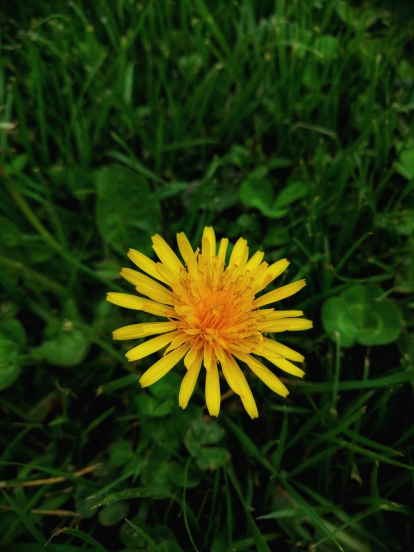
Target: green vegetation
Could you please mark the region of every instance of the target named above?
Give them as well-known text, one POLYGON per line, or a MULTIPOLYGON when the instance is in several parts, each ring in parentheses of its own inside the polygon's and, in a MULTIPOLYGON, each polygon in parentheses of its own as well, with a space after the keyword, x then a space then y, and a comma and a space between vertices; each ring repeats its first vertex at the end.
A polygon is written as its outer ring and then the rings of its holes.
POLYGON ((60 552, 93 551, 264 551, 339 550, 362 552, 413 549, 414 419, 413 413, 414 171, 414 17, 410 2, 285 1, 130 0, 64 1, 31 0, 3 6, 0 67, 0 446, 0 549, 5 552, 28 552, 45 550, 60 552), (112 341, 113 329, 152 317, 107 304, 104 293, 131 289, 118 275, 122 266, 132 267, 126 255, 129 246, 151 255, 150 236, 157 231, 173 246, 176 232, 184 231, 197 246, 205 225, 213 225, 219 237, 248 238, 251 252, 263 248, 270 262, 286 256, 292 263, 281 282, 306 278, 308 286, 282 305, 302 310, 314 323, 314 330, 281 335, 281 341, 306 355, 305 379, 285 378, 291 393, 285 400, 269 391, 254 376, 248 377, 259 408, 259 420, 251 421, 237 397, 226 391, 217 421, 206 415, 202 378, 186 411, 178 407, 178 392, 184 368, 179 367, 154 386, 142 391, 137 380, 155 357, 129 364, 123 355, 132 344, 112 341))

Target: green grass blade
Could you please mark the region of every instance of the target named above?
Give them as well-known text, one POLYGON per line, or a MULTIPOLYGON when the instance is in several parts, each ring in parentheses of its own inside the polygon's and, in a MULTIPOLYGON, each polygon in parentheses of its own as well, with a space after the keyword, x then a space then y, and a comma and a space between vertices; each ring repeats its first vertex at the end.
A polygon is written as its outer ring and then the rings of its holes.
POLYGON ((234 487, 242 505, 245 512, 248 524, 251 530, 254 541, 258 552, 271 552, 262 534, 256 524, 252 516, 243 496, 238 482, 234 473, 233 468, 228 470, 228 475, 234 487))
POLYGON ((291 497, 303 511, 307 515, 308 515, 313 522, 318 526, 337 547, 341 551, 343 550, 335 537, 327 528, 322 518, 317 514, 312 506, 284 479, 280 479, 281 483, 291 497))

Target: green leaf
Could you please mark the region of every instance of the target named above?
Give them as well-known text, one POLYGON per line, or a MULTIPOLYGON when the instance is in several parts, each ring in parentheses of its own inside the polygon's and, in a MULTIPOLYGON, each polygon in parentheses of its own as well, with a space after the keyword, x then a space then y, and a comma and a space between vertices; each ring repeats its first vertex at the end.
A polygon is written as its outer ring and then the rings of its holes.
POLYGON ((344 0, 338 0, 335 4, 335 8, 338 15, 343 22, 348 24, 354 26, 361 22, 361 17, 360 10, 349 5, 349 3, 344 0))
POLYGON ((414 176, 414 148, 409 148, 411 149, 406 149, 401 151, 399 155, 399 160, 396 165, 396 169, 399 174, 408 180, 411 180, 414 176))
POLYGON ((351 347, 356 341, 362 345, 382 345, 390 343, 397 339, 401 328, 401 319, 399 311, 395 305, 389 300, 377 300, 382 294, 381 287, 374 285, 362 285, 358 284, 346 290, 337 298, 329 298, 322 307, 322 321, 325 329, 334 341, 338 341, 342 347, 351 347))
MULTIPOLYGON (((157 232, 159 219, 159 205, 152 195, 148 182, 145 178, 126 168, 119 165, 115 165, 97 172, 97 185, 98 195, 96 207, 96 218, 101 233, 111 246, 119 252, 124 253, 131 247, 136 248, 147 243, 149 236, 157 232)), ((148 245, 146 251, 150 250, 148 245)))
POLYGON ((252 207, 257 209, 265 216, 271 218, 280 218, 286 215, 287 211, 284 209, 270 208, 273 200, 273 189, 272 185, 268 180, 252 175, 242 182, 239 193, 241 201, 248 207, 252 207))
POLYGON ((104 547, 95 539, 90 535, 80 530, 67 528, 65 527, 59 532, 76 537, 77 537, 91 545, 93 548, 99 552, 108 552, 108 550, 104 547))
POLYGON ((368 346, 375 345, 383 345, 395 341, 399 336, 401 325, 400 313, 396 306, 389 301, 385 300, 375 303, 375 307, 372 310, 366 309, 364 314, 363 327, 360 328, 357 339, 360 344, 368 346))
POLYGON ((247 504, 241 491, 240 486, 235 474, 234 469, 231 465, 228 474, 230 479, 234 487, 245 512, 247 520, 249 526, 258 552, 271 552, 265 540, 263 535, 257 526, 251 514, 249 505, 247 504))
POLYGON ((375 226, 397 233, 404 236, 411 236, 414 232, 414 211, 409 209, 402 209, 389 213, 385 213, 377 214, 374 220, 375 226))
POLYGON ((25 346, 27 339, 26 331, 20 321, 15 319, 10 319, 0 323, 0 333, 15 343, 19 348, 23 348, 25 346))
POLYGON ((119 537, 122 543, 126 546, 133 548, 137 548, 142 549, 145 545, 145 539, 141 535, 134 527, 142 521, 138 515, 131 519, 132 524, 125 521, 120 530, 119 537))
POLYGON ((27 339, 25 330, 20 321, 13 319, 9 319, 0 323, 0 391, 4 390, 14 383, 20 374, 22 365, 19 356, 21 350, 25 346, 27 339))
POLYGON ((357 331, 358 331, 353 319, 347 309, 348 305, 343 299, 334 297, 327 300, 322 307, 322 320, 325 330, 335 342, 339 342, 342 347, 351 347, 356 342, 357 331))
POLYGON ((8 172, 11 174, 15 175, 19 175, 23 171, 29 160, 29 159, 28 155, 24 154, 20 154, 20 155, 13 156, 13 157, 8 167, 8 172))
POLYGON ((162 378, 157 382, 150 386, 149 390, 156 398, 161 399, 170 398, 173 394, 173 396, 178 394, 178 390, 180 386, 182 378, 181 376, 174 372, 170 372, 162 378))
MULTIPOLYGON (((346 381, 340 381, 338 384, 338 391, 342 391, 362 389, 368 389, 386 387, 392 387, 398 384, 402 384, 414 380, 414 370, 406 370, 397 372, 385 377, 366 380, 346 381)), ((298 382, 295 392, 304 393, 310 393, 329 392, 333 385, 329 382, 316 383, 298 382)))
POLYGON ((118 467, 122 466, 128 462, 132 458, 134 454, 131 443, 125 440, 120 440, 112 443, 110 449, 110 463, 114 466, 118 467))
POLYGON ((324 61, 329 60, 334 60, 338 56, 339 38, 335 36, 324 34, 316 37, 314 43, 314 49, 321 53, 324 61))
POLYGON ((1 246, 6 248, 9 247, 14 247, 22 243, 22 238, 21 233, 18 227, 6 217, 0 215, 0 228, 1 242, 1 246))
POLYGON ((247 452, 253 456, 260 463, 273 473, 276 473, 272 465, 271 465, 252 440, 244 431, 240 426, 235 423, 229 418, 227 418, 226 423, 247 452))
POLYGON ((197 455, 203 445, 216 444, 224 435, 224 429, 220 427, 216 421, 207 421, 203 419, 198 420, 194 420, 187 431, 185 441, 187 447, 189 451, 193 456, 197 455))
POLYGON ((307 515, 308 515, 317 526, 335 543, 339 550, 343 550, 334 535, 329 531, 321 517, 317 513, 313 507, 289 484, 286 480, 281 478, 280 480, 282 485, 286 490, 289 494, 293 500, 303 511, 307 515))
POLYGON ((215 469, 229 460, 230 454, 227 449, 220 447, 211 447, 207 446, 218 442, 224 436, 224 431, 216 421, 206 421, 202 419, 200 420, 194 420, 187 431, 185 439, 185 443, 189 451, 196 459, 198 466, 202 469, 215 469))
POLYGON ((184 182, 173 182, 175 183, 170 183, 159 189, 155 192, 154 197, 160 201, 168 198, 175 195, 180 194, 188 190, 189 184, 184 182))
POLYGON ((106 527, 114 525, 118 523, 122 520, 128 515, 130 504, 125 501, 121 501, 109 504, 105 506, 100 510, 99 515, 99 521, 102 525, 106 527))
POLYGON ((111 281, 118 279, 121 267, 119 263, 114 260, 110 259, 106 259, 94 264, 94 268, 95 272, 101 276, 101 277, 111 281))
POLYGON ((249 213, 243 213, 233 224, 229 225, 228 229, 227 234, 229 238, 237 238, 241 235, 246 235, 246 239, 250 236, 260 237, 262 232, 260 223, 256 213, 254 215, 249 213))
POLYGON ((307 195, 308 191, 308 185, 298 182, 290 184, 280 192, 277 196, 273 205, 273 210, 281 209, 290 205, 290 204, 307 195))
POLYGON ((273 159, 269 159, 267 166, 268 169, 271 170, 289 167, 290 165, 291 167, 293 163, 291 159, 283 157, 278 157, 273 159))
MULTIPOLYGON (((303 518, 304 516, 303 510, 299 508, 295 508, 291 509, 285 509, 274 511, 270 513, 257 517, 258 520, 267 519, 273 519, 296 518, 303 518)), ((323 513, 324 514, 328 514, 332 512, 332 506, 326 506, 324 507, 315 507, 313 510, 319 514, 323 513)))
POLYGON ((155 496, 161 497, 171 493, 172 485, 169 473, 169 463, 165 459, 161 460, 152 458, 151 456, 147 456, 143 461, 141 477, 142 484, 155 496))
POLYGON ((263 243, 264 247, 268 248, 269 247, 278 247, 284 245, 289 239, 289 235, 287 230, 283 227, 272 226, 274 227, 269 228, 264 238, 263 243))
MULTIPOLYGON (((169 463, 169 474, 173 482, 180 487, 184 487, 185 479, 185 465, 181 462, 173 461, 169 463)), ((197 470, 191 465, 187 473, 186 488, 194 488, 198 486, 200 482, 199 470, 197 470)))
POLYGON ((343 440, 335 439, 336 442, 341 446, 345 447, 369 458, 373 459, 377 461, 382 462, 407 470, 414 471, 414 466, 397 461, 375 451, 371 451, 357 445, 348 442, 343 440))
POLYGON ((242 182, 240 189, 240 197, 242 202, 248 207, 254 207, 258 209, 262 212, 268 210, 273 198, 273 189, 271 183, 267 180, 251 176, 242 182))
POLYGON ((86 485, 80 483, 77 487, 75 497, 75 509, 78 514, 83 518, 91 518, 96 514, 96 510, 92 508, 94 501, 89 499, 91 493, 91 489, 86 485))
POLYGON ((129 520, 125 521, 139 534, 140 534, 143 539, 149 544, 150 550, 151 550, 155 552, 161 552, 157 545, 155 543, 147 533, 135 524, 129 521, 129 520))
POLYGON ((58 336, 52 339, 44 341, 40 346, 32 349, 32 353, 38 358, 45 359, 48 363, 66 367, 74 366, 80 363, 85 357, 89 349, 89 342, 85 335, 79 330, 72 329, 67 331, 63 327, 58 336))
POLYGON ((143 487, 139 488, 135 488, 127 489, 109 495, 91 507, 93 509, 120 501, 124 500, 128 500, 138 498, 145 498, 164 499, 170 496, 170 492, 159 491, 155 491, 154 489, 147 487, 143 487))
POLYGON ((171 528, 163 525, 156 525, 151 528, 150 536, 153 536, 155 542, 161 552, 183 552, 183 550, 177 542, 174 532, 171 528))
POLYGON ((19 361, 19 348, 14 341, 6 337, 0 332, 0 392, 12 385, 19 375, 21 370, 21 364, 19 361))
POLYGON ((26 528, 29 533, 31 533, 32 537, 37 540, 42 547, 46 544, 43 536, 39 530, 34 522, 33 518, 30 513, 26 513, 25 508, 21 507, 18 502, 15 501, 14 498, 9 495, 2 489, 1 490, 3 497, 18 517, 21 522, 26 528))
POLYGON ((367 285, 357 284, 345 290, 341 293, 341 297, 349 304, 361 304, 366 302, 373 301, 381 295, 382 291, 380 287, 376 285, 367 285))
POLYGON ((204 470, 209 469, 216 469, 220 466, 226 463, 230 458, 230 454, 228 450, 222 447, 202 447, 198 453, 196 457, 196 461, 199 467, 204 470))
POLYGON ((171 397, 167 399, 159 399, 155 398, 148 394, 143 393, 139 397, 138 402, 143 415, 154 418, 164 417, 171 413, 176 405, 176 400, 171 397))
POLYGON ((277 448, 275 452, 272 456, 272 463, 274 467, 275 472, 278 473, 279 471, 280 465, 282 461, 283 455, 285 448, 286 439, 288 424, 287 411, 284 411, 284 417, 283 422, 280 433, 277 448))
POLYGON ((109 393, 131 386, 135 385, 139 382, 140 376, 136 374, 129 374, 127 375, 102 385, 97 389, 97 395, 101 395, 103 393, 109 393))

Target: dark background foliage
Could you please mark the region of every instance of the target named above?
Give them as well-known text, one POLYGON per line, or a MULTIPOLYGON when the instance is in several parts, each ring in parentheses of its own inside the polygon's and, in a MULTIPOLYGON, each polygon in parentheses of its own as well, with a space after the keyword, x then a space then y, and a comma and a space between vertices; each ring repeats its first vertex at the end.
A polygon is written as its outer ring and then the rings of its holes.
POLYGON ((4 551, 23 552, 46 549, 67 552, 78 550, 299 550, 404 551, 413 549, 413 367, 414 215, 413 58, 414 14, 410 2, 278 1, 143 1, 49 2, 37 0, 3 5, 0 68, 0 284, 0 478, 0 542, 4 551), (212 422, 204 407, 203 377, 187 410, 178 408, 177 395, 184 368, 179 367, 147 391, 136 383, 153 358, 129 364, 123 356, 131 345, 111 341, 112 329, 151 317, 119 308, 105 302, 105 291, 131 291, 118 275, 121 266, 131 266, 125 254, 130 246, 152 256, 149 237, 157 231, 173 246, 176 232, 184 230, 196 246, 206 225, 213 225, 218 237, 247 238, 252 252, 264 248, 268 262, 287 256, 291 262, 283 283, 304 277, 309 285, 283 305, 304 310, 315 326, 311 331, 281 336, 281 340, 306 355, 304 382, 286 378, 291 395, 283 400, 250 377, 261 417, 251 422, 237 398, 225 389, 220 417, 212 422))

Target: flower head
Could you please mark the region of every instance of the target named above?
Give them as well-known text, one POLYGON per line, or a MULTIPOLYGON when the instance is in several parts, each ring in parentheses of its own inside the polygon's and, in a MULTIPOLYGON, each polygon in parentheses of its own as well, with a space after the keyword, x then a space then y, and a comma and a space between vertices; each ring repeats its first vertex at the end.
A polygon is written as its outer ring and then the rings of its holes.
POLYGON ((121 275, 136 288, 140 296, 108 292, 107 300, 114 304, 164 317, 167 321, 134 324, 116 330, 113 334, 114 339, 136 339, 159 334, 130 350, 126 355, 129 361, 135 361, 167 347, 163 356, 144 373, 140 380, 142 387, 146 387, 158 381, 182 359, 187 370, 181 385, 178 402, 182 408, 186 408, 193 391, 203 363, 206 370, 205 392, 207 408, 212 416, 218 416, 221 400, 218 364, 231 389, 240 397, 247 412, 253 419, 259 416, 253 395, 238 361, 245 363, 270 389, 284 397, 288 395, 287 387, 256 356, 263 357, 283 371, 303 378, 304 372, 290 361, 302 362, 305 357, 282 344, 269 338, 265 334, 312 328, 312 322, 301 317, 304 313, 298 310, 282 311, 264 307, 295 294, 306 284, 303 279, 281 287, 257 297, 272 281, 284 272, 289 263, 285 258, 270 265, 263 261, 264 253, 259 251, 249 259, 247 241, 241 237, 233 248, 227 267, 225 262, 228 239, 223 237, 217 250, 214 228, 206 227, 203 234, 201 249, 194 251, 184 233, 177 234, 178 245, 184 264, 159 234, 152 238, 153 248, 160 262, 155 262, 136 250, 130 250, 128 256, 137 267, 147 274, 126 268, 122 268, 121 275))

